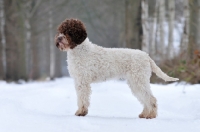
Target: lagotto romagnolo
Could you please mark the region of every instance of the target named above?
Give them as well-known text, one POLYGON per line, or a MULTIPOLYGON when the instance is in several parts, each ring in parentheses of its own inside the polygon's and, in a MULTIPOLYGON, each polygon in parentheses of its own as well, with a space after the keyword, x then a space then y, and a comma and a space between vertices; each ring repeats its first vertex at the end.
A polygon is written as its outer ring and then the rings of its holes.
POLYGON ((144 107, 142 113, 138 116, 141 118, 145 118, 149 119, 157 117, 157 107, 156 98, 152 94, 150 87, 150 78, 153 71, 158 77, 159 77, 166 81, 176 81, 180 79, 170 77, 163 72, 161 70, 149 56, 148 54, 142 51, 133 49, 115 48, 105 48, 94 44, 88 39, 86 29, 84 25, 80 20, 74 19, 65 19, 58 27, 58 32, 55 38, 55 43, 58 48, 62 51, 67 51, 67 55, 68 69, 71 77, 74 79, 77 96, 78 109, 74 115, 83 116, 87 115, 90 102, 91 87, 90 84, 92 83, 99 82, 114 78, 122 78, 126 79, 129 86, 132 92, 135 96, 141 103, 144 107))

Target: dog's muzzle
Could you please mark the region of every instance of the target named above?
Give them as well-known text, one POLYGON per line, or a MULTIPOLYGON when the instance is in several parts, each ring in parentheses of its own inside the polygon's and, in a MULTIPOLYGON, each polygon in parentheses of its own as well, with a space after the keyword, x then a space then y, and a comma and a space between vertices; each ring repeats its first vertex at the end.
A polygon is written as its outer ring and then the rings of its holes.
POLYGON ((56 40, 56 47, 59 48, 61 41, 62 43, 63 37, 62 36, 58 36, 56 40))

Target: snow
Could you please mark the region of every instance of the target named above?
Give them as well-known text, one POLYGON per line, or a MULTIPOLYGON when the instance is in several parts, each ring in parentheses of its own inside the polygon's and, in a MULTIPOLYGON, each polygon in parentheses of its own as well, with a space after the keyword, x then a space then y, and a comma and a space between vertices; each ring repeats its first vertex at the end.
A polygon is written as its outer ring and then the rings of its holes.
POLYGON ((151 84, 152 90, 154 95, 158 101, 158 117, 154 119, 140 119, 138 116, 142 110, 142 106, 131 93, 125 81, 110 81, 96 84, 92 84, 91 106, 90 106, 88 115, 84 117, 78 117, 74 115, 77 108, 76 101, 76 95, 72 78, 61 78, 54 81, 38 82, 33 82, 21 84, 7 83, 0 80, 0 132, 134 132, 190 132, 200 132, 200 85, 190 85, 176 84, 176 83, 165 85, 155 84, 151 84))

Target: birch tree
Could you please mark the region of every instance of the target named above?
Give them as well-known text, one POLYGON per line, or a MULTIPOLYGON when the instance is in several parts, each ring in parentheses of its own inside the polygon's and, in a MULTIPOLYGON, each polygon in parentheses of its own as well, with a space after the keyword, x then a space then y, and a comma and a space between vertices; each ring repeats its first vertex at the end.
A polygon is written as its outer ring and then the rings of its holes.
POLYGON ((7 69, 6 58, 6 45, 5 30, 5 20, 4 5, 4 0, 0 0, 0 30, 1 38, 2 50, 1 48, 2 52, 2 58, 3 72, 4 76, 3 74, 3 78, 6 78, 7 69))
POLYGON ((184 22, 183 31, 180 47, 180 53, 183 54, 183 58, 186 58, 187 54, 187 52, 189 41, 189 2, 188 0, 184 0, 184 14, 183 12, 184 16, 184 20, 185 18, 184 22))
POLYGON ((149 30, 148 15, 148 1, 146 0, 142 0, 141 4, 142 8, 142 15, 141 13, 142 17, 142 27, 143 31, 142 42, 142 50, 148 53, 149 53, 149 30))
POLYGON ((156 44, 155 46, 156 42, 156 30, 157 20, 158 6, 158 2, 159 1, 155 0, 155 4, 153 12, 153 15, 151 20, 152 20, 150 23, 151 27, 150 25, 150 29, 149 36, 150 34, 149 38, 150 36, 149 40, 150 38, 149 46, 150 52, 149 52, 151 57, 154 58, 155 56, 156 50, 155 52, 156 48, 155 50, 156 46, 155 48, 156 44))
POLYGON ((52 1, 50 0, 49 3, 49 5, 50 9, 48 14, 49 14, 48 20, 49 22, 49 32, 50 46, 50 77, 52 80, 55 76, 55 49, 54 42, 53 37, 54 39, 53 34, 53 26, 52 11, 51 9, 52 5, 52 1))
POLYGON ((131 48, 137 49, 141 49, 141 46, 142 42, 141 38, 143 34, 142 30, 141 17, 141 0, 126 0, 125 3, 125 33, 126 47, 131 48))
POLYGON ((160 37, 159 41, 160 40, 158 45, 157 45, 159 48, 158 52, 161 58, 159 59, 164 59, 165 57, 165 45, 164 34, 165 36, 164 32, 164 28, 165 16, 165 0, 158 0, 159 4, 159 39, 160 37))
POLYGON ((25 41, 24 39, 25 45, 25 53, 26 59, 25 57, 26 63, 26 71, 27 77, 29 80, 32 79, 32 68, 33 62, 32 57, 31 42, 32 32, 31 19, 39 6, 41 4, 41 0, 29 0, 27 1, 18 1, 19 7, 21 10, 22 15, 24 20, 25 34, 25 41))
POLYGON ((175 19, 175 4, 174 0, 168 0, 169 12, 169 23, 168 21, 169 25, 169 32, 168 41, 167 54, 166 54, 168 59, 172 59, 174 57, 174 53, 173 38, 174 40, 173 36, 173 32, 175 19))

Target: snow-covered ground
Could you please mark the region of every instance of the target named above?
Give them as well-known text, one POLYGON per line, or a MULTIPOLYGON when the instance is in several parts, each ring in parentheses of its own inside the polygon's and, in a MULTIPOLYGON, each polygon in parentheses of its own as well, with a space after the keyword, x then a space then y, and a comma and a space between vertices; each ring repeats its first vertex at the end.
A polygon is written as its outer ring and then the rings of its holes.
POLYGON ((91 105, 89 109, 89 114, 85 117, 78 117, 74 115, 77 108, 76 101, 76 96, 72 78, 61 78, 54 81, 44 82, 34 82, 22 84, 18 84, 12 83, 8 84, 4 82, 0 81, 0 132, 148 132, 200 132, 200 85, 186 85, 186 86, 179 84, 162 85, 154 84, 151 85, 154 96, 158 99, 158 117, 155 119, 139 119, 138 115, 142 111, 142 107, 135 97, 131 93, 125 81, 110 81, 92 85, 91 105))

